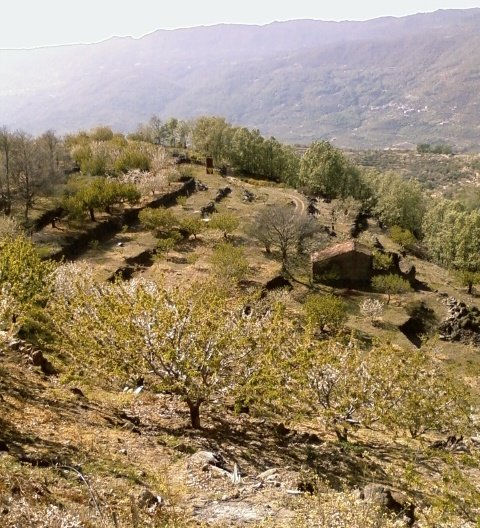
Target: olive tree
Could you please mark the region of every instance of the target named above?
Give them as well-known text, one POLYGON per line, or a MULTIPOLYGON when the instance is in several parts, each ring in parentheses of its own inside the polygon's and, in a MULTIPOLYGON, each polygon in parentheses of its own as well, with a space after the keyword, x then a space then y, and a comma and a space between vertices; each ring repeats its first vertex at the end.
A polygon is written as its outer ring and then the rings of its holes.
POLYGON ((124 183, 111 178, 97 177, 89 177, 80 176, 71 179, 68 183, 65 196, 63 202, 64 207, 69 211, 72 216, 80 216, 88 212, 92 222, 96 221, 95 210, 104 210, 110 214, 112 206, 116 204, 127 203, 132 205, 138 202, 140 198, 140 193, 137 188, 133 183, 124 183))

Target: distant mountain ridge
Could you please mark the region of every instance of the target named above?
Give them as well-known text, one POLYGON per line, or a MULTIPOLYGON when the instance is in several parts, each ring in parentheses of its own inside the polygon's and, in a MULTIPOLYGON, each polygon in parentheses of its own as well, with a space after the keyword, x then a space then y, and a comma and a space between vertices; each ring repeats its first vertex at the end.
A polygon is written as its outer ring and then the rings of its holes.
POLYGON ((62 133, 105 123, 121 130, 130 130, 155 113, 161 116, 194 117, 205 113, 223 115, 234 123, 260 128, 263 132, 291 142, 307 142, 319 138, 334 140, 337 144, 350 147, 377 147, 410 146, 420 142, 444 142, 475 150, 480 144, 480 8, 465 10, 445 10, 399 18, 388 17, 362 22, 329 22, 306 20, 273 23, 265 26, 222 25, 173 30, 160 30, 139 39, 117 37, 97 44, 51 47, 28 50, 0 50, 0 123, 37 132, 52 128, 62 133))

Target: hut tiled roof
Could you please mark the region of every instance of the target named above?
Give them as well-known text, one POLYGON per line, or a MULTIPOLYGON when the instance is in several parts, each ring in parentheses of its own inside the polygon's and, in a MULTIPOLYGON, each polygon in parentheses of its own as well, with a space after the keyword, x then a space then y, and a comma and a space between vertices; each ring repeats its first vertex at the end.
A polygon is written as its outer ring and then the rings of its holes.
POLYGON ((325 261, 333 257, 353 252, 362 253, 366 255, 371 256, 372 252, 368 247, 354 240, 348 240, 350 241, 343 242, 327 248, 321 251, 314 253, 311 258, 313 262, 318 262, 325 261))

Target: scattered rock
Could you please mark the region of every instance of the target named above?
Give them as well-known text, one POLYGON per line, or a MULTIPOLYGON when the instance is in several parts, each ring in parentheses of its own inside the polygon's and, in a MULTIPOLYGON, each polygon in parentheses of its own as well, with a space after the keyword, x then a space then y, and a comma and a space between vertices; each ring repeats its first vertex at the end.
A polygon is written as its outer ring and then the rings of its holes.
POLYGON ((70 392, 75 395, 82 398, 86 398, 82 390, 76 387, 72 387, 74 388, 70 388, 70 392))
POLYGON ((310 215, 315 216, 320 213, 316 205, 317 199, 315 198, 310 198, 309 201, 307 208, 307 213, 310 215))
POLYGON ((464 440, 462 436, 457 437, 456 435, 448 436, 446 440, 439 440, 432 443, 429 447, 433 449, 442 449, 453 452, 464 452, 468 453, 470 451, 464 440))
POLYGON ((394 513, 400 517, 405 517, 408 526, 413 526, 415 520, 414 513, 415 507, 408 499, 405 495, 401 493, 386 487, 380 484, 372 483, 364 487, 361 493, 361 498, 374 503, 384 509, 394 513))
POLYGON ((208 190, 208 186, 204 183, 199 180, 196 180, 196 190, 199 191, 206 191, 208 190))
POLYGON ((246 188, 243 192, 242 199, 243 201, 248 202, 253 202, 255 198, 255 194, 248 190, 246 188))
POLYGON ((39 367, 44 374, 48 376, 58 373, 50 361, 44 357, 43 353, 39 350, 36 350, 31 353, 31 361, 33 365, 39 367))
POLYGON ((196 466, 200 466, 204 470, 209 469, 209 466, 220 468, 226 471, 226 462, 222 455, 217 452, 212 452, 203 450, 195 453, 191 456, 189 461, 191 465, 196 466))
POLYGON ((140 508, 149 509, 154 509, 159 506, 161 506, 164 502, 163 498, 154 494, 149 489, 145 489, 138 495, 138 504, 140 508))
POLYGON ((206 205, 202 207, 201 207, 200 211, 202 218, 204 218, 212 214, 217 211, 216 210, 215 203, 212 201, 206 205))
POLYGON ((226 197, 232 192, 232 189, 229 187, 223 187, 225 188, 220 188, 217 192, 216 196, 214 200, 217 204, 218 203, 226 197))
POLYGON ((258 479, 263 480, 265 480, 269 478, 270 477, 271 478, 277 475, 278 471, 278 469, 276 468, 272 468, 263 472, 258 475, 258 479))
POLYGON ((476 345, 480 345, 480 310, 476 307, 467 307, 465 303, 457 301, 454 297, 450 297, 445 301, 448 308, 448 316, 439 326, 439 338, 446 341, 458 341, 468 343, 472 343, 476 345))

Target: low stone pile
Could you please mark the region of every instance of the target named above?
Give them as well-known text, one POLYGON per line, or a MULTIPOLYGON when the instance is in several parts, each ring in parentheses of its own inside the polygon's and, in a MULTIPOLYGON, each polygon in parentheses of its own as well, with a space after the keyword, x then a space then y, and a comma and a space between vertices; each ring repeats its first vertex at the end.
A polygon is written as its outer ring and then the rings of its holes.
POLYGON ((255 194, 250 191, 246 189, 244 189, 243 193, 242 200, 246 202, 253 202, 255 198, 255 194))
POLYGON ((202 209, 200 210, 202 219, 207 217, 215 212, 216 212, 215 202, 211 201, 204 206, 200 208, 202 209))
POLYGON ((230 187, 223 187, 225 188, 220 188, 217 192, 216 196, 214 200, 217 204, 218 203, 230 194, 232 191, 230 187))
POLYGON ((448 341, 467 342, 480 345, 480 310, 476 307, 468 307, 464 302, 460 302, 456 299, 451 297, 446 300, 448 308, 448 316, 441 324, 439 328, 440 339, 448 341))

